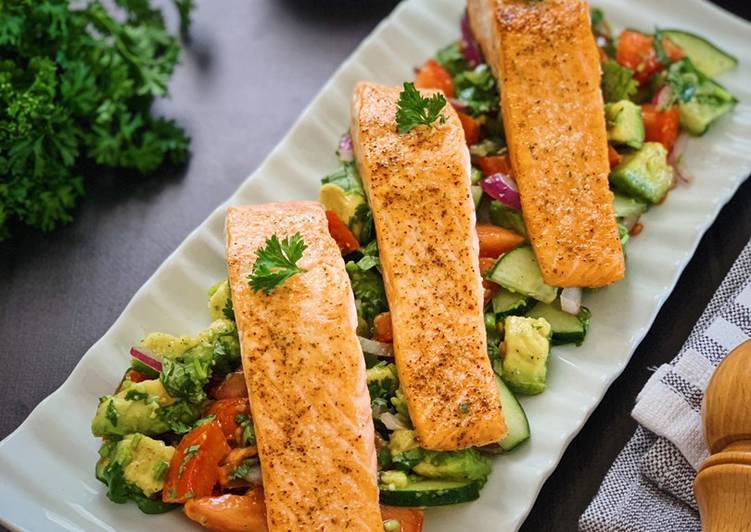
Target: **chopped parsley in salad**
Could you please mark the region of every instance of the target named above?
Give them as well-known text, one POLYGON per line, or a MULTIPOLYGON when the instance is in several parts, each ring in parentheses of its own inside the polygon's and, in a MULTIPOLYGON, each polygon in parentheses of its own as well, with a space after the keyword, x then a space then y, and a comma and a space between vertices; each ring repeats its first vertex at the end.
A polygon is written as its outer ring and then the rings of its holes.
MULTIPOLYGON (((391 320, 382 275, 373 219, 354 159, 351 138, 345 134, 336 151, 341 166, 321 180, 320 199, 327 211, 329 230, 344 256, 357 308, 357 331, 365 354, 367 386, 370 394, 382 504, 412 508, 460 503, 476 499, 492 468, 491 455, 508 453, 530 438, 529 423, 516 395, 535 395, 545 391, 551 346, 584 342, 592 315, 581 303, 582 290, 549 286, 544 282, 528 239, 500 117, 498 82, 483 59, 464 19, 462 41, 448 45, 418 69, 414 83, 405 83, 398 122, 400 133, 439 120, 447 100, 458 112, 472 159, 472 190, 477 213, 488 347, 509 435, 497 444, 448 452, 423 450, 412 425, 393 359, 391 320), (415 88, 443 90, 444 97, 423 98, 415 88)), ((211 522, 242 507, 245 519, 264 521, 260 467, 229 283, 221 280, 208 291, 209 328, 191 337, 152 332, 131 350, 131 365, 115 392, 100 399, 92 425, 92 434, 103 439, 95 476, 107 486, 107 496, 115 503, 134 501, 144 513, 161 513, 183 506, 188 517, 206 525, 207 500, 211 500, 211 522)), ((591 19, 600 54, 615 210, 625 254, 627 240, 641 232, 640 216, 653 206, 662 203, 675 183, 687 178, 680 166, 679 132, 700 136, 735 105, 736 99, 713 78, 735 66, 736 60, 702 38, 684 31, 659 29, 650 34, 628 29, 615 36, 598 8, 593 10, 591 19)), ((299 234, 281 241, 275 236, 268 240, 249 279, 253 289, 273 297, 273 289, 302 270, 296 265, 306 247, 299 234)), ((408 524, 422 519, 385 517, 385 530, 420 530, 408 524)))

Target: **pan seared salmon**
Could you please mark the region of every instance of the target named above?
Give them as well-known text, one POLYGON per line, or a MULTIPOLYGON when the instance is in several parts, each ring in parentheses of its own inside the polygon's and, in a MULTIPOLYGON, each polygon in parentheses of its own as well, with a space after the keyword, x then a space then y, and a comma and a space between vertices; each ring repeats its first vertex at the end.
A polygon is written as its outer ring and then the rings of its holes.
POLYGON ((356 309, 349 281, 339 249, 328 233, 326 217, 322 206, 314 201, 285 203, 229 208, 227 216, 227 258, 231 289, 263 478, 269 531, 352 530, 382 530, 377 479, 374 433, 362 351, 356 335, 356 309), (258 251, 274 233, 280 240, 300 232, 307 247, 298 264, 305 271, 290 278, 268 295, 251 290, 248 282, 258 251))
POLYGON ((546 284, 563 287, 600 287, 623 279, 625 264, 612 204, 613 196, 608 186, 609 161, 603 100, 600 89, 600 65, 597 47, 590 28, 589 6, 581 0, 545 0, 533 2, 518 0, 468 0, 468 13, 471 26, 489 64, 500 81, 503 120, 512 164, 521 197, 522 209, 529 236, 546 284))
POLYGON ((400 382, 406 396, 409 412, 422 447, 437 450, 452 450, 496 442, 505 436, 506 430, 492 369, 488 358, 483 317, 483 290, 478 257, 479 249, 475 226, 475 214, 470 189, 470 161, 460 120, 450 105, 444 108, 445 123, 418 127, 403 135, 397 133, 395 116, 401 88, 360 82, 354 91, 351 133, 361 177, 373 212, 384 282, 392 319, 393 343, 400 382))

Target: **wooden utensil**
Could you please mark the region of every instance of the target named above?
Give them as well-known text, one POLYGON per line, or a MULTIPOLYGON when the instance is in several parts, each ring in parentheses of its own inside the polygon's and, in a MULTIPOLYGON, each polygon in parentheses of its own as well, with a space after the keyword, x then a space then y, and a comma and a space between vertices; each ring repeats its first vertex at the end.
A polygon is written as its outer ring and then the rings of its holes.
POLYGON ((702 465, 695 480, 694 491, 699 508, 704 532, 718 532, 751 531, 751 341, 746 341, 731 352, 716 370, 707 387, 702 408, 705 436, 711 456, 702 465))

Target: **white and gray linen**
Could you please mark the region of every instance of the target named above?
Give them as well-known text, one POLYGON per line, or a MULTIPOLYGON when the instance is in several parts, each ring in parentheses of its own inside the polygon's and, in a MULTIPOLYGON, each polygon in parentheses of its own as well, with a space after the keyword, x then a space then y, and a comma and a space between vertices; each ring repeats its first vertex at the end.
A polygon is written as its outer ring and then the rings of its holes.
POLYGON ((640 424, 632 438, 618 456, 595 497, 579 520, 579 529, 583 532, 601 532, 700 531, 700 521, 693 493, 693 483, 697 469, 708 456, 703 434, 700 411, 705 388, 715 368, 731 350, 751 336, 751 242, 749 242, 732 267, 678 355, 673 361, 658 368, 639 395, 632 415, 640 424))

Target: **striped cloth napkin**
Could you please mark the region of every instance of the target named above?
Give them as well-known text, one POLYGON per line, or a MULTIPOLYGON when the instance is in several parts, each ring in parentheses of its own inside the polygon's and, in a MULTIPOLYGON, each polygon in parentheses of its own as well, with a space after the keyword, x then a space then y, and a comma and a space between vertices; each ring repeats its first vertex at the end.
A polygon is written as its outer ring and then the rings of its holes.
POLYGON ((699 513, 693 494, 693 482, 698 468, 709 455, 704 439, 700 412, 704 391, 715 368, 729 352, 751 336, 751 242, 749 242, 729 272, 678 355, 673 361, 660 367, 651 377, 639 395, 632 415, 640 424, 632 438, 618 456, 595 497, 579 520, 579 529, 583 532, 638 531, 700 531, 699 513))

